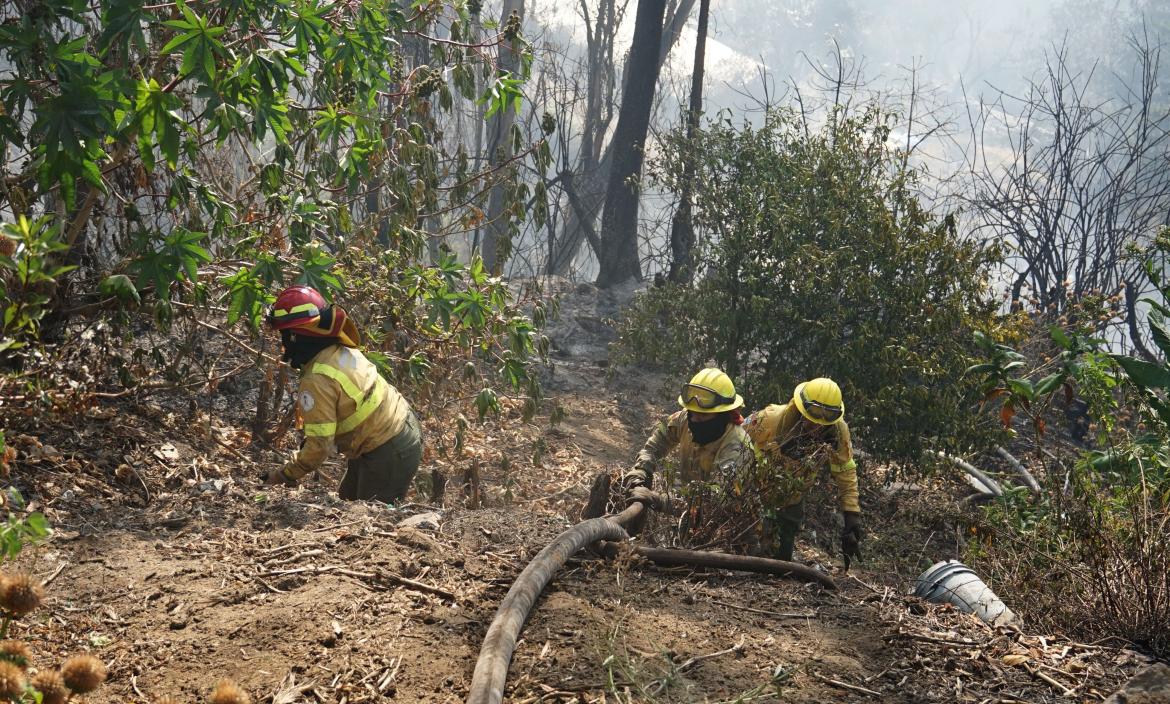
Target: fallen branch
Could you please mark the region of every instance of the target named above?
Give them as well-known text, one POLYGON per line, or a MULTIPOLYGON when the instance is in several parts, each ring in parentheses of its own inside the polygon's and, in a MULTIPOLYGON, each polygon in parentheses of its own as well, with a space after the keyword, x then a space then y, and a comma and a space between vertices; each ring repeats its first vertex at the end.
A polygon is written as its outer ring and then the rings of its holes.
POLYGON ((383 580, 391 582, 420 591, 431 593, 442 597, 450 601, 456 601, 456 595, 451 591, 413 580, 388 572, 371 573, 354 571, 337 565, 312 566, 283 570, 271 570, 253 576, 257 578, 288 576, 298 574, 319 574, 332 573, 364 580, 375 581, 383 580))
POLYGON ((906 639, 924 642, 946 645, 967 647, 982 646, 986 645, 986 642, 978 642, 967 640, 948 639, 902 632, 895 632, 884 636, 884 640, 902 639, 906 639))
MULTIPOLYGON (((837 590, 837 585, 831 576, 811 567, 798 563, 752 556, 692 550, 653 548, 644 546, 635 546, 633 552, 658 565, 675 566, 701 567, 753 572, 817 583, 828 589, 837 590)), ((620 553, 620 546, 615 543, 606 543, 601 546, 600 552, 609 558, 620 553)))
POLYGON ((825 677, 817 673, 813 672, 813 676, 817 679, 828 684, 841 688, 878 697, 883 697, 881 693, 870 689, 850 684, 833 679, 825 677))
POLYGON ((42 586, 46 587, 60 575, 68 564, 69 563, 62 562, 56 570, 42 581, 42 586))
POLYGON ((450 601, 456 601, 456 597, 455 593, 447 590, 403 577, 392 573, 383 572, 378 575, 384 579, 394 582, 403 586, 412 588, 417 590, 431 593, 450 601))
POLYGON ((248 463, 249 459, 237 450, 216 436, 214 430, 212 430, 209 436, 214 442, 227 451, 238 460, 248 463))
POLYGON ((814 612, 787 613, 764 610, 742 605, 734 604, 712 599, 712 603, 724 606, 739 611, 743 611, 781 618, 814 618, 818 615, 814 612))
POLYGON ((1033 494, 1041 494, 1041 488, 1038 483, 1029 471, 1024 467, 1022 463, 1001 446, 996 445, 995 450, 1013 469, 1033 494))
POLYGON ((1040 671, 1032 667, 1027 663, 1023 663, 1024 668, 1033 676, 1043 681, 1057 689, 1061 692, 1062 696, 1070 697, 1074 694, 1074 690, 1067 687, 1058 681, 1040 671))
POLYGON ((286 551, 303 547, 317 547, 321 544, 317 542, 300 542, 298 543, 294 543, 282 545, 271 548, 260 550, 259 553, 263 555, 271 555, 286 551))
POLYGON ((679 673, 685 672, 701 662, 728 654, 741 652, 744 648, 744 639, 741 635, 740 641, 734 645, 726 649, 705 655, 694 656, 688 659, 678 666, 679 673))

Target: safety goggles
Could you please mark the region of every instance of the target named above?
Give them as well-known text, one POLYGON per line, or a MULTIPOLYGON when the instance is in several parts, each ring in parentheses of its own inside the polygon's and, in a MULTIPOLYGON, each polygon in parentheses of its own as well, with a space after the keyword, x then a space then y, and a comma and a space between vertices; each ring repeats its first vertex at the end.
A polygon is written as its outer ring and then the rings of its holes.
POLYGON ((315 304, 304 304, 295 307, 290 310, 270 308, 266 317, 269 324, 275 327, 279 326, 300 324, 320 318, 321 312, 315 304))
POLYGON ((814 401, 808 398, 803 389, 800 391, 800 399, 806 414, 814 419, 828 423, 834 422, 842 416, 844 408, 831 406, 814 401))
POLYGON ((709 409, 736 402, 734 396, 729 397, 720 394, 711 388, 694 384, 688 383, 683 385, 680 395, 684 405, 693 404, 704 409, 709 409))

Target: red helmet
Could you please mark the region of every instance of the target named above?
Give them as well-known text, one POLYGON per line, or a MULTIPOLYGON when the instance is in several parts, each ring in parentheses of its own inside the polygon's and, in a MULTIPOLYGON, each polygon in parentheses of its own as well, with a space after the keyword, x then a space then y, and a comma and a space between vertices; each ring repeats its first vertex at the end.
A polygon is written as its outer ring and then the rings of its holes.
POLYGON ((315 327, 324 311, 328 308, 328 304, 320 293, 313 288, 303 285, 297 285, 285 289, 278 295, 269 312, 267 320, 270 326, 277 330, 294 329, 303 329, 310 330, 315 327))

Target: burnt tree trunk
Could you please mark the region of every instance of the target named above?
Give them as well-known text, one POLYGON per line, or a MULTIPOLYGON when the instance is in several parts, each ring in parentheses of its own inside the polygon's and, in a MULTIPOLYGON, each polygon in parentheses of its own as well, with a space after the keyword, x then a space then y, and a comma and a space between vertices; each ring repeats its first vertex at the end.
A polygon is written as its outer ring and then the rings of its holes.
MULTIPOLYGON (((604 122, 588 143, 592 151, 585 151, 586 157, 577 168, 576 186, 580 207, 569 210, 561 236, 550 254, 549 269, 550 273, 561 275, 567 274, 579 250, 581 243, 587 240, 587 224, 592 227, 602 206, 611 169, 614 152, 612 140, 602 150, 598 143, 603 138, 608 122, 604 122), (600 156, 594 156, 596 151, 600 151, 600 156)), ((660 70, 673 46, 678 40, 696 0, 680 0, 671 12, 661 37, 658 54, 658 66, 660 70)), ((596 66, 592 66, 593 71, 601 70, 596 66)), ((626 75, 630 72, 627 66, 626 75)))
POLYGON ((601 250, 598 254, 600 269, 597 284, 602 287, 609 287, 641 275, 638 247, 638 215, 639 195, 636 182, 640 176, 644 159, 644 147, 659 69, 658 54, 662 36, 666 0, 639 0, 632 45, 626 70, 627 78, 612 144, 613 164, 608 184, 602 220, 601 250))
POLYGON ((694 157, 689 147, 695 140, 702 108, 705 55, 705 44, 707 35, 710 0, 700 0, 695 56, 687 117, 686 134, 688 152, 685 158, 683 180, 679 205, 672 222, 671 235, 672 258, 668 278, 675 283, 690 283, 693 276, 692 252, 695 241, 692 217, 692 201, 696 167, 694 157))

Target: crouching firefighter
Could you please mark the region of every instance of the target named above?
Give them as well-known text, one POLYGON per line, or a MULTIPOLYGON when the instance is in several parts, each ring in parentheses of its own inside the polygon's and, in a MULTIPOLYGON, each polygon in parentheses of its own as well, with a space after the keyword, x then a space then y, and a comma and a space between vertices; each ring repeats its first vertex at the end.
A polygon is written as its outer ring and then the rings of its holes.
POLYGON ((743 425, 755 445, 776 470, 784 473, 790 489, 776 507, 776 557, 785 560, 792 560, 795 539, 801 528, 804 514, 804 494, 815 480, 820 468, 827 464, 838 488, 840 507, 844 515, 844 527, 840 538, 846 570, 853 558, 859 558, 862 529, 857 476, 849 429, 844 420, 844 406, 840 387, 829 378, 819 378, 797 385, 790 402, 783 404, 773 404, 751 415, 743 425))
POLYGON ((737 394, 731 378, 719 369, 707 368, 697 373, 682 389, 678 399, 681 410, 660 421, 638 455, 633 468, 622 477, 622 484, 629 501, 640 501, 656 509, 663 505, 662 497, 651 490, 655 468, 671 450, 677 448, 678 476, 684 485, 694 481, 706 481, 715 476, 734 476, 754 461, 755 453, 750 439, 741 427, 743 420, 738 409, 743 406, 743 397, 737 394))
POLYGON ((403 499, 423 457, 420 424, 403 396, 379 374, 375 366, 356 348, 360 341, 356 326, 341 307, 328 305, 319 292, 307 286, 293 286, 280 293, 266 318, 271 327, 280 331, 284 360, 301 372, 298 401, 303 419, 304 443, 292 460, 267 475, 267 483, 293 485, 320 466, 334 444, 348 459, 348 468, 337 491, 341 499, 393 502, 403 499))

